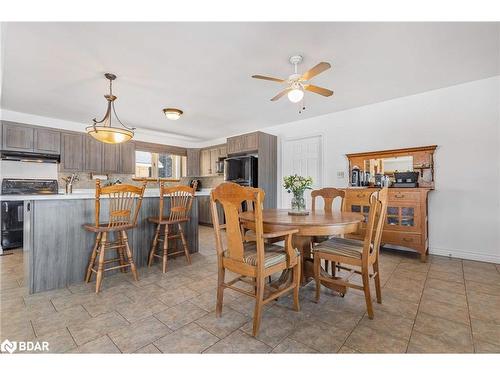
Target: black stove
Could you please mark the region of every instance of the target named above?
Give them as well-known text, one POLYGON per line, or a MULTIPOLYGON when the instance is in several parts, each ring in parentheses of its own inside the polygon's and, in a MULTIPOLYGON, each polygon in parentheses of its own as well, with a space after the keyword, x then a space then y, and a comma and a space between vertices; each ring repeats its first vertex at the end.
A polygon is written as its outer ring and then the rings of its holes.
MULTIPOLYGON (((24 222, 23 218, 24 208, 24 202, 20 200, 1 201, 1 243, 2 249, 9 249, 22 247, 23 243, 23 228, 24 222)), ((3 179, 1 187, 1 195, 33 195, 58 194, 58 184, 57 180, 27 179, 3 179)))

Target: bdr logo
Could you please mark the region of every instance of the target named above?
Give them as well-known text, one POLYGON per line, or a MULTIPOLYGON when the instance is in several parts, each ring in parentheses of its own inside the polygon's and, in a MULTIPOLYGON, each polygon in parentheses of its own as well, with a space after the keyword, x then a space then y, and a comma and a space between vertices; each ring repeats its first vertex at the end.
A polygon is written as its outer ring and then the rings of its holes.
POLYGON ((3 352, 13 353, 16 351, 20 352, 49 351, 49 343, 45 341, 42 342, 22 341, 17 342, 6 339, 0 345, 0 350, 3 352))

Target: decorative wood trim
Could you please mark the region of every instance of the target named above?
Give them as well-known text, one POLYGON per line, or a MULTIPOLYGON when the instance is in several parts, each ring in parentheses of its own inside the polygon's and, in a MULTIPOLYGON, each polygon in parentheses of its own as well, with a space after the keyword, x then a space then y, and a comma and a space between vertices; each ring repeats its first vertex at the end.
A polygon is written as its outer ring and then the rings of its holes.
POLYGON ((425 151, 433 151, 439 146, 435 145, 429 145, 431 146, 414 147, 389 150, 377 151, 371 151, 367 152, 357 153, 346 154, 347 158, 358 157, 371 156, 375 155, 379 156, 384 155, 402 153, 409 153, 425 151))
POLYGON ((187 156, 187 149, 182 147, 158 144, 139 141, 135 141, 136 151, 146 151, 160 153, 164 153, 183 156, 187 156))

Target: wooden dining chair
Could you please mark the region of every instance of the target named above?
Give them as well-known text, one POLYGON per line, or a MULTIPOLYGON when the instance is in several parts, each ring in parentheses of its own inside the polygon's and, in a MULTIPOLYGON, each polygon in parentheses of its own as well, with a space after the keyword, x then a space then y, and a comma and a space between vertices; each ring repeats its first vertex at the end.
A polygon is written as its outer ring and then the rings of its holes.
POLYGON ((380 282, 379 264, 378 262, 381 239, 387 209, 388 193, 388 187, 372 194, 370 198, 370 206, 364 241, 340 238, 332 238, 315 246, 313 250, 314 258, 314 271, 316 286, 316 301, 318 302, 320 298, 321 281, 325 281, 329 283, 359 289, 364 291, 367 309, 368 317, 373 320, 373 309, 370 292, 370 279, 374 279, 377 299, 378 304, 382 302, 380 282), (330 277, 321 273, 321 260, 328 260, 335 263, 337 269, 347 270, 350 273, 344 278, 330 277), (359 274, 362 278, 362 285, 356 284, 349 281, 354 274, 359 274), (371 267, 374 272, 369 272, 371 267))
POLYGON ((91 224, 84 224, 84 228, 88 231, 96 233, 96 238, 87 269, 85 280, 87 283, 91 280, 92 273, 96 273, 96 294, 100 291, 102 280, 103 280, 104 272, 115 269, 126 272, 126 268, 130 268, 134 278, 137 282, 138 278, 135 264, 133 260, 132 250, 128 242, 127 230, 136 227, 138 214, 142 203, 146 182, 140 187, 133 185, 121 184, 117 184, 109 186, 101 187, 100 180, 96 180, 95 215, 95 223, 91 224), (101 200, 102 196, 107 196, 109 205, 108 221, 104 223, 100 221, 101 208, 101 200), (112 259, 106 259, 106 252, 113 249, 116 251, 117 257, 112 259), (116 266, 105 268, 105 265, 111 263, 119 263, 116 266), (108 236, 113 232, 116 236, 112 242, 108 236))
MULTIPOLYGON (((311 191, 312 205, 311 209, 313 212, 316 211, 316 204, 317 198, 322 198, 323 202, 323 210, 327 213, 333 213, 334 209, 334 201, 340 199, 340 210, 341 212, 345 211, 345 192, 341 190, 334 188, 322 188, 315 190, 311 191)), ((331 236, 315 236, 311 238, 313 243, 320 243, 328 240, 331 236)), ((328 273, 330 262, 325 259, 325 269, 328 273)), ((334 263, 332 263, 332 275, 335 276, 335 270, 334 263)))
POLYGON ((345 212, 345 192, 341 190, 334 188, 324 188, 320 189, 311 191, 312 203, 312 211, 316 211, 316 200, 319 196, 323 199, 324 203, 324 211, 329 213, 333 212, 333 208, 334 202, 336 198, 340 198, 340 210, 345 212))
POLYGON ((149 222, 156 224, 156 228, 151 247, 148 260, 148 265, 150 268, 155 257, 162 259, 162 272, 166 274, 168 256, 177 255, 183 253, 185 254, 188 264, 191 264, 191 259, 184 232, 182 225, 190 220, 190 214, 196 188, 182 185, 170 187, 165 186, 161 182, 160 187, 159 214, 156 216, 147 218, 149 222), (170 204, 169 216, 164 216, 164 207, 165 199, 168 199, 170 204), (174 240, 173 244, 174 252, 168 253, 169 240, 174 240), (177 251, 177 239, 181 239, 183 250, 177 251), (156 253, 159 242, 163 243, 162 251, 160 255, 156 253), (175 232, 172 227, 178 227, 175 232), (163 232, 161 229, 163 225, 163 232))
POLYGON ((218 278, 216 316, 220 317, 222 313, 224 289, 228 288, 255 298, 255 307, 253 321, 253 336, 258 334, 261 321, 263 306, 293 289, 294 309, 299 312, 300 262, 300 254, 292 245, 292 236, 298 230, 288 230, 271 233, 263 233, 263 209, 264 191, 260 189, 245 187, 232 183, 222 183, 211 192, 211 209, 215 235, 218 261, 218 278), (266 277, 276 273, 280 273, 285 270, 292 270, 292 280, 286 286, 278 288, 271 285, 266 285, 266 277), (250 204, 254 213, 254 222, 242 222, 239 217, 243 201, 250 204), (265 241, 277 237, 285 237, 285 248, 265 241), (221 205, 224 211, 226 224, 220 225, 217 210, 217 204, 221 205), (238 282, 243 282, 253 285, 252 291, 234 286, 238 282), (226 282, 225 278, 226 270, 239 275, 235 278, 226 282), (223 246, 222 229, 226 229, 227 247, 223 246), (244 234, 247 229, 252 229, 252 236, 244 234))

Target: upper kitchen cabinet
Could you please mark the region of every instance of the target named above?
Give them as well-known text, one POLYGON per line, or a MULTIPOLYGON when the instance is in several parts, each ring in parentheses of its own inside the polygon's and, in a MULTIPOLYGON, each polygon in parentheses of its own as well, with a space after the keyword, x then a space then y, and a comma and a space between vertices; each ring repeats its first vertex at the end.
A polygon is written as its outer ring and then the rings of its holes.
POLYGON ((61 150, 60 171, 69 172, 79 172, 84 170, 84 139, 85 135, 81 133, 61 133, 61 150))
POLYGON ((237 154, 246 153, 257 152, 259 147, 259 136, 261 132, 254 132, 238 136, 227 138, 227 154, 237 154))
POLYGON ((103 155, 102 172, 107 173, 119 173, 119 167, 120 151, 119 144, 111 144, 103 143, 103 155))
POLYGON ((91 137, 84 135, 84 171, 96 173, 110 173, 133 174, 135 173, 135 144, 131 141, 118 145, 102 143, 91 137))
POLYGON ((226 145, 218 145, 210 148, 202 149, 200 153, 200 176, 214 176, 218 175, 217 168, 217 163, 221 158, 225 158, 227 156, 226 145))
POLYGON ((190 177, 199 177, 200 175, 200 149, 193 149, 189 148, 188 150, 187 148, 187 176, 190 177))
POLYGON ((21 124, 12 122, 2 121, 2 150, 9 151, 16 151, 33 152, 34 148, 34 131, 33 127, 28 126, 21 124))
POLYGON ((92 137, 86 136, 84 139, 84 170, 90 172, 101 172, 102 166, 102 149, 103 143, 98 141, 92 137))
POLYGON ((120 150, 119 155, 119 172, 123 174, 135 174, 135 144, 132 140, 119 145, 120 150))
POLYGON ((55 130, 40 128, 34 128, 34 152, 38 153, 51 154, 60 154, 61 137, 61 133, 59 131, 55 130))
POLYGON ((2 124, 2 150, 7 151, 33 152, 47 154, 60 154, 60 146, 61 140, 59 131, 52 129, 27 125, 11 122, 4 121, 2 124))

